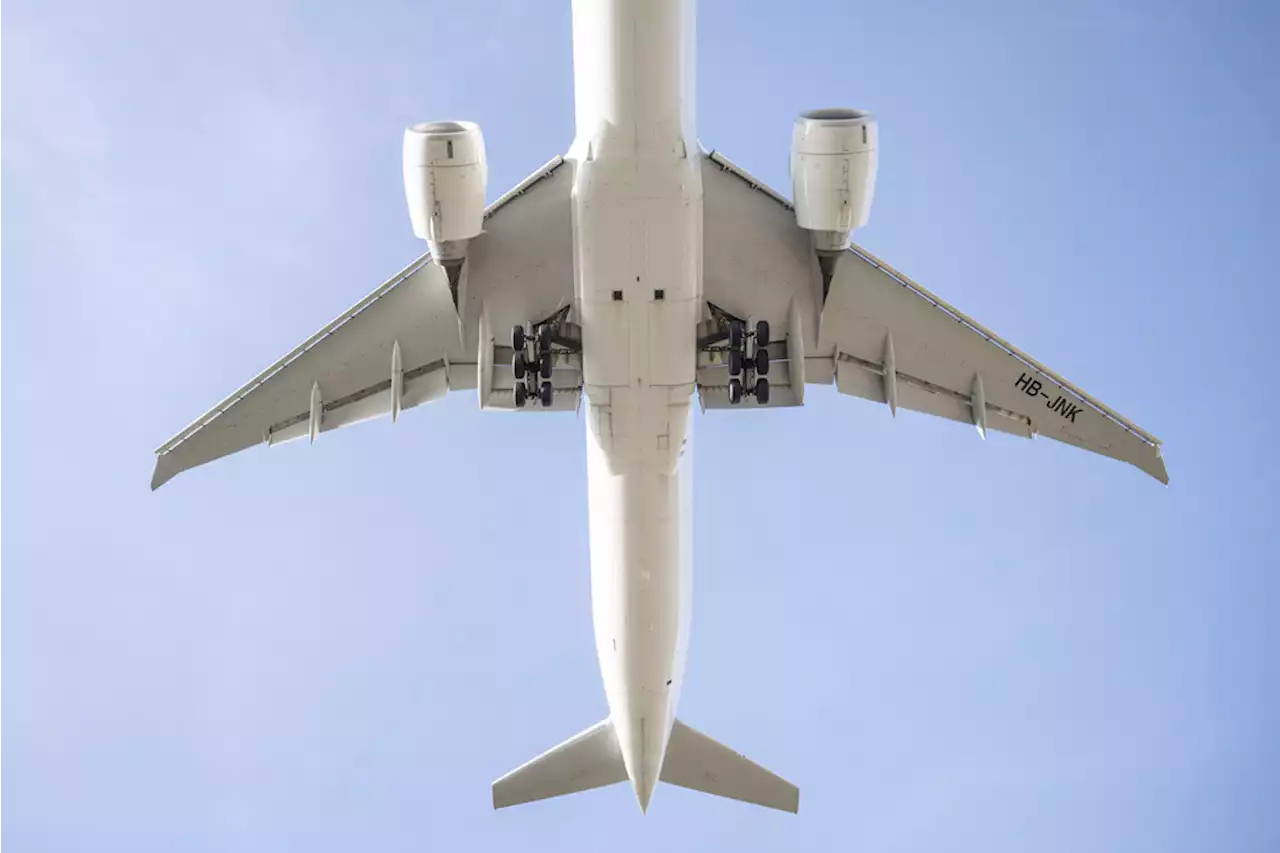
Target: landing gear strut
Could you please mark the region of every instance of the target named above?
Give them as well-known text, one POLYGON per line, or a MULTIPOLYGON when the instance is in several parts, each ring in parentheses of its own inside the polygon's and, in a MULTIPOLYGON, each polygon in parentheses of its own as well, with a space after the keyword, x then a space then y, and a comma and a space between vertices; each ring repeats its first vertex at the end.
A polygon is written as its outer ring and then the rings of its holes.
POLYGON ((754 331, 748 331, 744 323, 737 319, 729 321, 729 367, 730 379, 728 389, 730 405, 736 405, 740 403, 744 395, 754 395, 759 405, 767 405, 769 401, 769 389, 768 380, 763 378, 768 374, 770 363, 767 347, 770 340, 770 328, 768 322, 763 320, 756 323, 754 331), (751 354, 747 355, 749 342, 751 346, 751 354), (755 378, 753 382, 748 378, 752 373, 755 378))
POLYGON ((555 333, 551 323, 535 325, 532 335, 528 334, 523 325, 513 326, 511 339, 513 352, 512 369, 515 382, 513 390, 515 408, 524 408, 532 398, 545 408, 551 407, 554 400, 554 388, 551 380, 554 368, 553 338, 555 333))

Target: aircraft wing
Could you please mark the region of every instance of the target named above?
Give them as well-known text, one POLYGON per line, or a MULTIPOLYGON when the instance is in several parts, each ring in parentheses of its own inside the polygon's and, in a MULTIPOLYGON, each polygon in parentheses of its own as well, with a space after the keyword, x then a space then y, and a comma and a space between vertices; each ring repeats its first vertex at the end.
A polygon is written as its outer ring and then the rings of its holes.
MULTIPOLYGON (((382 415, 390 415, 441 398, 448 390, 477 389, 483 408, 513 408, 510 333, 513 324, 543 321, 568 308, 573 298, 573 264, 569 193, 573 176, 558 156, 486 209, 484 233, 472 242, 459 287, 457 309, 444 272, 425 254, 158 448, 153 490, 185 470, 261 443, 270 445, 318 434, 382 415)), ((551 410, 576 409, 581 382, 580 354, 564 352, 552 376, 557 393, 551 410)))
MULTIPOLYGON (((714 151, 704 156, 704 293, 711 314, 700 327, 699 392, 703 408, 729 408, 723 339, 726 319, 770 322, 769 407, 803 404, 804 384, 835 384, 839 392, 879 402, 974 425, 982 435, 995 430, 1029 438, 1038 434, 1129 463, 1167 484, 1168 476, 1157 439, 857 245, 842 256, 824 293, 823 277, 808 233, 798 226, 790 202, 714 151)), ((747 396, 734 409, 759 407, 755 397, 747 396)))

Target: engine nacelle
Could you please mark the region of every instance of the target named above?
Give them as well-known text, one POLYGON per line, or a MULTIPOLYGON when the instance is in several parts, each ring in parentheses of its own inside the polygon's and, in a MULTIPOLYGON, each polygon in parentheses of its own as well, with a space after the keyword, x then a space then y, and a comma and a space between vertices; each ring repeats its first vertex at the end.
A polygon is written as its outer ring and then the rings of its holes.
POLYGON ((478 125, 468 122, 433 122, 413 125, 405 131, 403 153, 404 178, 407 202, 415 236, 427 241, 434 261, 443 267, 457 271, 465 257, 468 242, 482 233, 487 177, 487 166, 483 137, 478 125))
POLYGON ((814 233, 815 246, 820 254, 842 252, 850 246, 850 232, 866 224, 873 198, 877 163, 877 126, 875 118, 864 112, 843 107, 802 112, 794 124, 790 162, 796 218, 801 227, 814 233))

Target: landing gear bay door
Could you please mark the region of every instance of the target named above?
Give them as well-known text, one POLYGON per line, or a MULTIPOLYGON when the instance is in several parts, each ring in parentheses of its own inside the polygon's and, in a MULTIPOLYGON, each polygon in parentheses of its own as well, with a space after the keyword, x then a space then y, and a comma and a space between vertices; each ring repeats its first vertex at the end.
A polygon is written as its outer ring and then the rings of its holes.
POLYGON ((895 414, 899 408, 922 412, 971 425, 983 436, 990 430, 1029 438, 1041 435, 1132 464, 1162 482, 1169 482, 1159 440, 856 245, 820 259, 812 234, 798 225, 793 204, 714 151, 704 157, 704 293, 707 304, 699 330, 699 394, 704 409, 735 409, 803 405, 805 384, 833 384, 842 393, 886 404, 895 414), (769 331, 767 373, 752 369, 752 333, 763 321, 769 331), (762 379, 767 383, 765 396, 750 393, 762 379), (744 336, 740 354, 734 351, 737 335, 744 336))
POLYGON ((402 412, 461 389, 476 392, 483 408, 517 408, 511 343, 517 325, 528 332, 525 411, 575 410, 581 386, 580 337, 573 322, 573 251, 570 207, 571 165, 558 156, 485 209, 483 233, 472 239, 464 261, 449 271, 425 254, 160 447, 151 488, 157 488, 181 472, 257 444, 272 445, 302 437, 312 441, 327 431, 381 416, 397 420, 402 412))

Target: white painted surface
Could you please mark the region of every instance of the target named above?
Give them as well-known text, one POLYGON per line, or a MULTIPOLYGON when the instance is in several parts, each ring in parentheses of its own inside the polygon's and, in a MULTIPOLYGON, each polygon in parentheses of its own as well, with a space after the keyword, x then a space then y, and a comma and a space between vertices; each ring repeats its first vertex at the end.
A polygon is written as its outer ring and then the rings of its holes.
POLYGON ((582 349, 557 356, 554 411, 572 411, 585 401, 593 622, 610 717, 495 782, 495 805, 510 805, 629 779, 643 810, 660 780, 786 810, 799 807, 796 788, 675 719, 689 644, 692 579, 692 394, 698 386, 703 407, 724 409, 723 362, 697 349, 710 301, 737 317, 768 320, 775 331, 770 406, 803 405, 803 383, 835 384, 841 392, 1019 435, 1041 434, 1123 460, 1167 482, 1158 441, 860 248, 836 253, 868 213, 875 177, 875 124, 863 114, 812 114, 798 123, 791 153, 801 210, 720 155, 700 150, 694 125, 694 0, 573 0, 576 136, 571 148, 478 214, 486 166, 480 130, 463 122, 416 126, 405 135, 406 191, 415 232, 458 253, 456 303, 437 258, 423 256, 159 448, 153 489, 185 470, 259 443, 276 444, 416 407, 456 390, 476 388, 481 409, 511 409, 510 329, 568 311, 582 349), (816 251, 838 259, 826 294, 816 251))
POLYGON ((403 144, 403 168, 407 204, 415 235, 429 243, 434 256, 438 256, 440 246, 447 243, 470 240, 481 233, 485 208, 485 195, 488 175, 483 136, 480 128, 471 122, 429 122, 417 124, 405 130, 403 144))
POLYGON ((577 135, 568 158, 575 163, 575 289, 583 330, 584 389, 587 405, 588 476, 592 593, 597 649, 611 717, 628 774, 642 809, 647 806, 660 772, 682 678, 688 626, 691 525, 688 464, 678 464, 686 442, 696 362, 695 328, 701 306, 701 175, 692 110, 692 4, 676 0, 575 0, 573 7, 577 135))
POLYGON ((862 111, 838 108, 808 111, 797 118, 793 127, 790 167, 797 221, 801 228, 812 231, 838 232, 845 236, 843 249, 847 248, 848 234, 867 223, 873 198, 877 169, 878 130, 875 118, 862 111))

